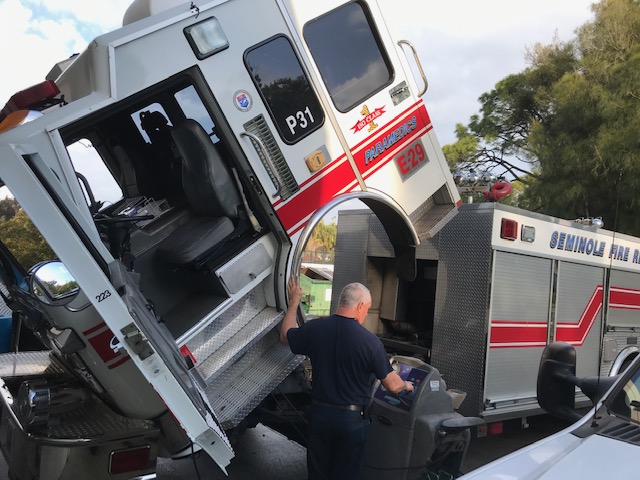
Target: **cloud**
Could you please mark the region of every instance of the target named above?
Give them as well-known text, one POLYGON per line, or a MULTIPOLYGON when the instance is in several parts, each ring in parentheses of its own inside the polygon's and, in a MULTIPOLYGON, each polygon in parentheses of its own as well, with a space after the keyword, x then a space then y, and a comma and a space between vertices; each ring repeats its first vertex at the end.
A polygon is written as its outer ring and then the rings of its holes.
POLYGON ((22 0, 26 4, 36 6, 52 15, 72 18, 80 25, 97 25, 103 33, 121 27, 123 15, 133 0, 95 0, 91 1, 83 0, 22 0))
MULTIPOLYGON (((498 81, 510 74, 520 72, 525 66, 525 50, 537 43, 550 44, 556 31, 561 41, 573 39, 575 29, 592 18, 591 0, 525 0, 516 4, 511 0, 487 0, 480 2, 465 0, 451 0, 438 2, 423 0, 379 0, 385 19, 395 38, 409 40, 416 46, 429 81, 429 89, 424 97, 442 144, 454 142, 454 123, 467 123, 470 116, 479 110, 478 97, 493 88, 498 81)), ((125 12, 132 0, 0 0, 0 29, 6 42, 0 52, 0 63, 3 67, 0 83, 0 108, 13 93, 44 80, 45 76, 55 63, 83 50, 93 37, 119 27, 125 12)))
POLYGON ((84 50, 92 37, 120 26, 123 14, 130 0, 93 1, 61 0, 54 2, 19 0, 0 0, 0 29, 3 33, 3 47, 0 51, 0 65, 4 66, 0 80, 0 109, 13 94, 30 86, 42 82, 54 64, 84 50))
POLYGON ((454 130, 456 123, 467 123, 471 115, 478 112, 480 95, 491 90, 498 81, 510 74, 518 73, 526 67, 525 52, 536 43, 550 44, 556 33, 561 42, 573 39, 577 28, 592 19, 591 5, 594 0, 574 0, 562 2, 555 0, 518 1, 516 9, 512 0, 486 0, 482 2, 471 2, 467 0, 449 0, 445 2, 434 2, 422 0, 407 0, 400 9, 396 0, 380 0, 387 23, 394 36, 407 39, 416 46, 429 82, 429 89, 424 97, 438 136, 442 144, 452 143, 455 139, 454 130))

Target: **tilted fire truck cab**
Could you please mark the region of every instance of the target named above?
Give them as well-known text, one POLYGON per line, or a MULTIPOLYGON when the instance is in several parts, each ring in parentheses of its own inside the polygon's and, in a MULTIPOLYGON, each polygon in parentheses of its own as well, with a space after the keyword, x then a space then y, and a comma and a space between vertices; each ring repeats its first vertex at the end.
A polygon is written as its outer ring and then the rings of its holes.
POLYGON ((386 229, 398 260, 398 276, 409 279, 415 277, 415 250, 421 239, 431 237, 455 212, 458 195, 420 95, 425 79, 414 80, 405 51, 413 45, 391 39, 377 1, 340 2, 221 0, 205 3, 165 2, 157 13, 153 3, 136 1, 128 11, 123 28, 96 38, 83 53, 59 65, 46 83, 14 95, 3 112, 0 128, 0 177, 60 260, 39 266, 21 265, 9 249, 2 248, 2 277, 17 318, 23 319, 52 351, 0 356, 4 403, 0 442, 14 477, 30 478, 49 465, 46 478, 70 478, 104 455, 112 479, 153 471, 156 455, 175 456, 202 448, 224 469, 234 454, 225 433, 239 426, 287 378, 280 391, 305 392, 303 376, 296 370, 302 360, 278 342, 277 328, 286 306, 285 278, 298 271, 305 242, 324 213, 347 200, 360 199, 377 214, 386 229), (20 109, 41 109, 41 116, 24 113, 20 109))

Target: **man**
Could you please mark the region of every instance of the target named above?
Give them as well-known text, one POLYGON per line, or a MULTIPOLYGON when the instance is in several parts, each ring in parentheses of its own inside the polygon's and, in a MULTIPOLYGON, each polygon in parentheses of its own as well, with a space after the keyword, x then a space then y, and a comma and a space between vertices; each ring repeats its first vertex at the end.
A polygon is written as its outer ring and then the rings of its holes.
POLYGON ((413 392, 413 384, 403 380, 392 368, 381 341, 362 326, 371 304, 370 291, 360 283, 349 284, 341 292, 336 313, 326 318, 311 321, 298 328, 296 318, 297 312, 303 293, 296 276, 292 276, 288 285, 290 303, 281 324, 280 341, 289 344, 292 352, 309 356, 312 364, 312 399, 307 450, 307 461, 309 480, 359 479, 362 471, 366 439, 370 423, 363 415, 364 407, 370 403, 372 390, 371 373, 376 376, 387 390, 397 394, 402 391, 413 392))

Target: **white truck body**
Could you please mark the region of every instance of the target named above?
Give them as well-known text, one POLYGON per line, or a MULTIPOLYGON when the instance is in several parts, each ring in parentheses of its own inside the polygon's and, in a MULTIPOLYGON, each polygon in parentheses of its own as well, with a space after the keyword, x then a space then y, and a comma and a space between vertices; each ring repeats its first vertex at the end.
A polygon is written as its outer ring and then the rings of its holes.
POLYGON ((32 89, 15 94, 3 112, 0 128, 0 177, 76 282, 63 296, 49 291, 47 302, 33 303, 28 296, 47 289, 46 280, 26 271, 32 265, 18 265, 9 251, 3 251, 3 282, 8 285, 17 318, 38 317, 33 327, 54 352, 0 355, 4 407, 0 443, 15 478, 84 478, 89 467, 94 478, 120 478, 153 470, 156 455, 174 456, 202 448, 224 471, 234 454, 225 432, 243 427, 249 414, 303 361, 278 342, 277 328, 286 307, 285 279, 298 270, 305 241, 326 210, 358 197, 383 218, 403 267, 398 273, 409 278, 415 273, 415 248, 453 216, 460 200, 420 94, 425 79, 414 80, 403 44, 388 31, 377 1, 216 0, 204 2, 136 2, 125 16, 125 27, 96 38, 83 53, 60 66, 60 74, 46 83, 46 89, 60 92, 31 99, 32 89), (54 382, 79 381, 74 390, 120 418, 106 442, 99 426, 84 424, 80 412, 74 417, 82 434, 28 425, 17 410, 19 387, 35 398, 36 386, 19 383, 52 376, 54 382), (128 448, 142 453, 136 470, 119 472, 96 467, 78 452, 83 451, 101 466, 116 453, 127 462, 128 448), (19 110, 36 108, 45 114, 14 127, 19 110), (105 185, 115 185, 122 198, 103 203, 105 185), (88 158, 83 147, 92 145, 98 155, 88 158), (194 164, 203 172, 192 174, 194 164))
POLYGON ((635 478, 637 469, 636 463, 640 441, 639 427, 640 393, 640 359, 636 359, 621 373, 615 377, 603 378, 598 376, 587 378, 575 376, 575 350, 567 342, 555 342, 546 349, 541 360, 538 388, 540 401, 549 412, 566 419, 575 417, 574 398, 575 386, 580 386, 594 401, 595 407, 571 426, 551 436, 494 461, 461 477, 465 480, 512 479, 603 478, 635 478), (558 395, 559 390, 565 391, 558 395))
MULTIPOLYGON (((488 423, 542 413, 536 398, 536 380, 541 352, 550 341, 564 341, 577 348, 577 376, 615 374, 637 355, 640 299, 640 239, 598 228, 529 212, 495 203, 460 206, 456 216, 432 239, 418 248, 418 274, 415 281, 406 282, 392 277, 393 261, 384 233, 372 214, 363 211, 341 212, 338 229, 334 292, 350 281, 364 281, 376 294, 369 321, 370 328, 384 338, 389 348, 402 352, 420 353, 445 374, 449 386, 468 393, 460 412, 481 417, 488 423), (601 335, 603 339, 603 350, 600 358, 601 335)), ((587 398, 580 393, 577 398, 579 405, 590 406, 587 398)))

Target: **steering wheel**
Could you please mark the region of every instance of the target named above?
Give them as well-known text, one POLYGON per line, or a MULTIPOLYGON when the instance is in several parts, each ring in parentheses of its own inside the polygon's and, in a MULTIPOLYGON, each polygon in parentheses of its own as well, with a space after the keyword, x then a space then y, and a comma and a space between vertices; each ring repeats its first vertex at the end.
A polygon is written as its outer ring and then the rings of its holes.
POLYGON ((130 231, 134 223, 155 218, 153 215, 142 215, 138 216, 116 215, 110 216, 99 213, 94 216, 94 222, 98 228, 102 227, 103 232, 105 233, 109 244, 109 249, 113 256, 132 266, 133 258, 129 253, 130 251, 130 231))

